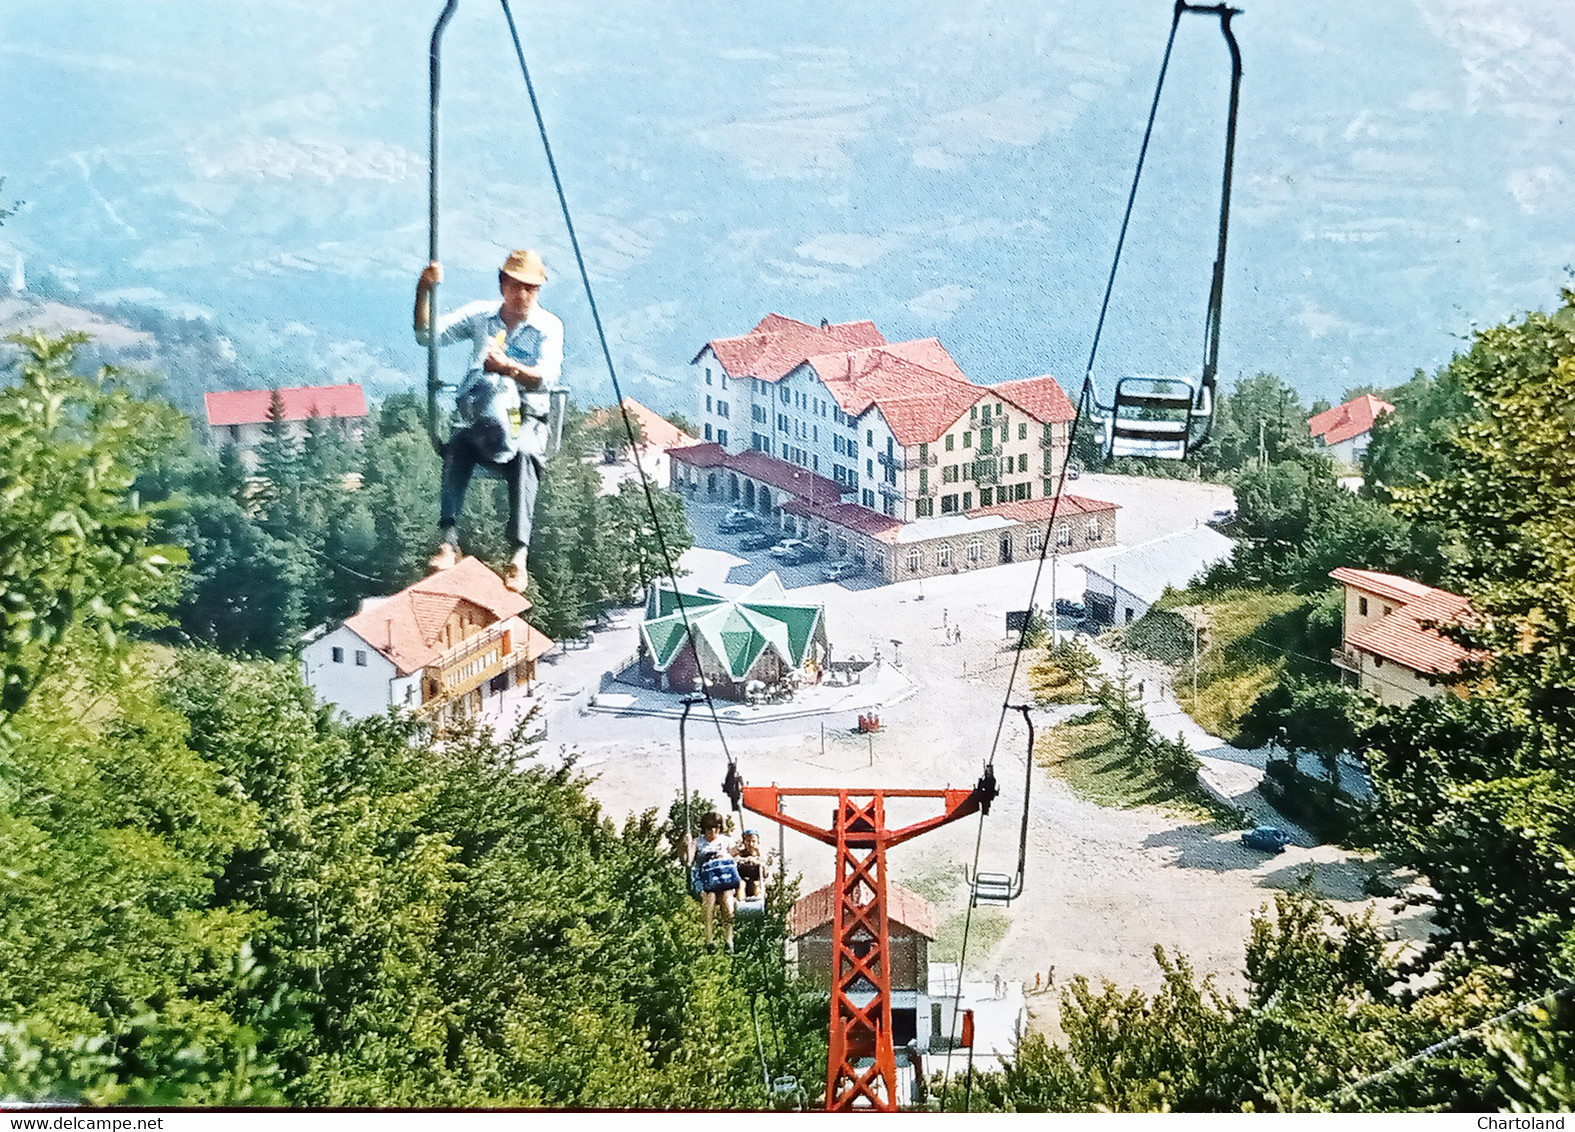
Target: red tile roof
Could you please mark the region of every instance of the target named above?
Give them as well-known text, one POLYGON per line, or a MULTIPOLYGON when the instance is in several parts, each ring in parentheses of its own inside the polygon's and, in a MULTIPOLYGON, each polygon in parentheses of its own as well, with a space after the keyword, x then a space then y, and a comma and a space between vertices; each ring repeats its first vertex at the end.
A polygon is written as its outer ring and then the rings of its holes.
POLYGON ((851 503, 820 503, 798 497, 783 505, 782 510, 787 513, 822 519, 845 529, 889 542, 896 542, 896 533, 902 525, 899 520, 860 505, 851 503))
POLYGON ((898 443, 906 446, 937 441, 980 397, 984 389, 969 382, 938 340, 926 340, 818 355, 807 360, 843 411, 854 418, 877 405, 898 443))
POLYGON ((1068 422, 1075 418, 1076 410, 1056 380, 1048 374, 1034 377, 998 383, 988 387, 988 391, 1013 403, 1040 422, 1068 422))
MULTIPOLYGON (((453 567, 431 575, 389 597, 376 602, 344 621, 344 626, 366 641, 372 648, 393 662, 399 675, 415 673, 448 650, 442 639, 444 626, 463 602, 475 605, 495 621, 510 618, 529 608, 530 602, 505 586, 499 576, 474 557, 466 557, 453 567)), ((536 644, 533 638, 527 638, 527 648, 536 644)), ((553 647, 550 639, 543 637, 547 648, 553 647)))
POLYGON ((671 459, 697 467, 709 468, 726 465, 728 458, 726 451, 721 445, 709 442, 680 447, 670 450, 669 455, 671 459))
MULTIPOLYGON (((316 415, 320 417, 363 418, 367 416, 367 408, 363 390, 359 384, 352 383, 332 386, 300 387, 277 390, 283 402, 284 420, 301 421, 316 415)), ((204 394, 208 423, 213 426, 266 423, 270 418, 274 390, 246 390, 242 391, 211 392, 204 394)))
MULTIPOLYGON (((621 403, 624 410, 639 423, 644 437, 644 446, 666 451, 676 447, 700 444, 699 439, 684 432, 653 410, 631 397, 625 397, 621 403)), ((596 411, 590 419, 590 423, 599 424, 607 420, 612 410, 603 408, 596 411)))
POLYGON ((1458 673, 1463 662, 1475 654, 1441 635, 1432 625, 1459 625, 1472 616, 1467 598, 1396 575, 1343 567, 1332 571, 1330 575, 1343 584, 1398 603, 1391 613, 1357 630, 1345 641, 1347 648, 1358 649, 1427 675, 1452 675, 1458 673))
POLYGON ((762 452, 752 449, 729 455, 719 444, 705 443, 672 449, 668 454, 672 460, 702 468, 722 467, 798 497, 822 503, 839 503, 842 495, 851 490, 827 478, 762 452))
POLYGON ((725 467, 757 481, 815 502, 837 503, 848 489, 832 480, 762 452, 751 449, 727 457, 725 467))
MULTIPOLYGON (((887 881, 887 919, 931 940, 936 939, 936 915, 934 906, 922 896, 897 884, 887 881)), ((796 900, 790 914, 789 929, 791 937, 801 938, 833 922, 836 896, 833 885, 828 884, 796 900)))
POLYGON ((1378 415, 1395 410, 1393 405, 1369 394, 1362 396, 1313 416, 1309 421, 1310 432, 1313 437, 1322 439, 1325 445, 1332 446, 1371 430, 1378 415))
POLYGON ((1029 523, 1048 519, 1054 509, 1057 518, 1099 513, 1117 510, 1119 505, 1109 502, 1071 495, 1062 494, 1058 508, 1053 497, 1003 503, 975 509, 967 513, 972 516, 997 516, 1029 523))
MULTIPOLYGON (((727 374, 736 377, 751 377, 770 382, 779 381, 811 355, 882 344, 885 340, 872 321, 867 320, 816 327, 772 312, 744 336, 711 340, 706 347, 712 351, 727 374)), ((703 348, 694 360, 705 354, 703 348)))

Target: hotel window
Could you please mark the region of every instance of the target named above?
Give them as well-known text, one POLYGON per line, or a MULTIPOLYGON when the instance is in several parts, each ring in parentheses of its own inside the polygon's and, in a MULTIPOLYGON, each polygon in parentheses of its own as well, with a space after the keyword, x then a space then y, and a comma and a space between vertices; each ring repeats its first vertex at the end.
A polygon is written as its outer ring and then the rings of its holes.
POLYGON ((1369 605, 1368 598, 1361 596, 1358 599, 1358 611, 1360 616, 1367 616, 1369 611, 1369 605))
POLYGON ((711 423, 706 423, 704 426, 704 436, 705 440, 709 441, 713 440, 713 429, 711 423))
POLYGON ((708 387, 713 384, 712 372, 710 367, 705 367, 705 382, 708 387))
POLYGON ((967 556, 969 561, 975 563, 981 561, 982 555, 982 539, 974 536, 969 542, 967 546, 967 556))
POLYGON ((972 447, 972 431, 965 431, 962 436, 962 448, 967 449, 972 447))
POLYGON ((1032 555, 1036 555, 1040 553, 1044 544, 1044 532, 1037 530, 1030 530, 1026 537, 1026 549, 1028 554, 1032 555))
POLYGON ((1015 496, 1016 500, 1021 501, 1028 500, 1031 496, 1031 482, 1023 482, 1015 486, 1015 496))
POLYGON ((331 649, 331 658, 333 663, 343 663, 344 659, 344 648, 335 646, 331 649))
POLYGON ((1059 547, 1068 547, 1072 545, 1071 525, 1065 521, 1057 525, 1056 536, 1056 545, 1059 547))
POLYGON ((883 573, 884 569, 884 551, 881 549, 875 549, 873 557, 873 567, 876 572, 883 573))
POLYGON ((977 421, 978 417, 978 405, 971 406, 970 419, 972 421, 977 421))
POLYGON ((1028 453, 1020 453, 1018 457, 1018 465, 1017 469, 1019 473, 1026 473, 1028 469, 1028 453))
POLYGON ((1088 520, 1087 531, 1087 536, 1090 541, 1097 541, 1101 538, 1100 529, 1100 524, 1097 517, 1092 517, 1088 520))
POLYGON ((355 665, 358 667, 366 667, 368 662, 367 659, 367 653, 363 650, 355 650, 355 665))
POLYGON ((1028 424, 1022 421, 1019 425, 1019 429, 1018 440, 1026 440, 1028 433, 1028 424))
POLYGON ((958 482, 958 465, 952 464, 943 467, 942 472, 942 482, 947 483, 951 483, 958 482))
POLYGON ((725 447, 728 442, 728 432, 724 429, 717 429, 717 443, 725 447))
POLYGON ((966 491, 962 493, 962 509, 965 511, 971 510, 973 506, 973 495, 971 491, 966 491))
POLYGON ((930 498, 921 498, 915 501, 915 518, 922 518, 933 517, 934 511, 934 500, 930 498))
POLYGON ((949 452, 954 450, 954 435, 948 433, 945 437, 944 449, 949 452))
POLYGON ((941 568, 949 568, 951 564, 951 548, 948 544, 937 548, 936 555, 937 566, 941 568))
POLYGON ((873 431, 871 430, 867 430, 867 436, 866 443, 867 447, 874 448, 873 431))
POLYGON ((718 415, 724 418, 730 418, 730 408, 729 403, 719 400, 715 403, 718 415))
POLYGON ((1053 496, 1055 492, 1055 487, 1053 479, 1049 478, 1044 478, 1042 482, 1042 493, 1046 498, 1053 496))
POLYGON ((907 567, 910 573, 916 573, 920 568, 922 558, 920 552, 915 549, 909 551, 907 557, 907 567))
POLYGON ((993 488, 983 487, 979 491, 980 507, 990 507, 993 503, 993 488))
POLYGON ((956 494, 948 494, 941 497, 941 513, 946 514, 955 513, 958 509, 958 498, 956 494))
POLYGON ((713 401, 711 395, 706 395, 705 402, 706 412, 713 412, 713 401))
POLYGON ((871 509, 875 508, 875 501, 874 492, 868 489, 863 489, 861 497, 862 506, 871 509))

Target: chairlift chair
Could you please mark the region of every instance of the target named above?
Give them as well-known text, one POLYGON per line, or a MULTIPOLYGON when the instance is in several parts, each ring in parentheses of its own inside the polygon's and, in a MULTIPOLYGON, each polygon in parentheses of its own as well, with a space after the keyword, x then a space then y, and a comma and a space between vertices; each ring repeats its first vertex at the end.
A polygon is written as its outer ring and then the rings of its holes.
POLYGON ((1103 425, 1104 456, 1184 459, 1208 438, 1214 411, 1226 253, 1241 72, 1240 51, 1231 27, 1231 18, 1241 13, 1227 4, 1202 5, 1176 0, 1172 28, 1116 250, 1085 375, 1081 409, 1103 425), (1108 405, 1099 403, 1091 375, 1153 127, 1177 26, 1186 12, 1217 17, 1229 53, 1231 70, 1216 249, 1204 329, 1204 358, 1200 377, 1128 376, 1117 381, 1113 399, 1108 405))
POLYGON ((1206 436, 1213 413, 1213 382, 1195 383, 1186 377, 1130 376, 1118 380, 1111 405, 1099 405, 1090 388, 1087 409, 1103 426, 1103 450, 1106 457, 1146 457, 1183 460, 1206 436))

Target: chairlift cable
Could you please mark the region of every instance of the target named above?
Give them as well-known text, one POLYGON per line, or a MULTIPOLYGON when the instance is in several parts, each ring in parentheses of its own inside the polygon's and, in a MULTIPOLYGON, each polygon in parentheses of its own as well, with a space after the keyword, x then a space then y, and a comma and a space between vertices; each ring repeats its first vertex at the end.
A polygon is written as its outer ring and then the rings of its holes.
MULTIPOLYGON (((662 526, 651 485, 640 461, 639 447, 631 417, 626 406, 608 340, 558 167, 551 146, 542 111, 509 0, 500 0, 516 56, 527 91, 547 162, 584 289, 600 347, 610 379, 658 546, 685 629, 686 639, 699 667, 699 658, 692 625, 677 581, 675 561, 662 526)), ((701 688, 730 768, 735 765, 716 704, 709 688, 702 682, 701 688)))
POLYGON ((1131 186, 1093 338, 1079 404, 1092 395, 1092 374, 1125 241, 1155 121, 1176 35, 1184 8, 1179 0, 1173 14, 1173 20, 1163 57, 1131 186))
MULTIPOLYGON (((956 1041, 968 940, 974 904, 971 898, 965 912, 965 918, 957 965, 956 985, 954 989, 951 1025, 948 1036, 947 1051, 940 1096, 940 1109, 944 1113, 952 1059, 956 1041)), ((981 812, 976 839, 973 868, 976 875, 982 845, 985 815, 981 812)))

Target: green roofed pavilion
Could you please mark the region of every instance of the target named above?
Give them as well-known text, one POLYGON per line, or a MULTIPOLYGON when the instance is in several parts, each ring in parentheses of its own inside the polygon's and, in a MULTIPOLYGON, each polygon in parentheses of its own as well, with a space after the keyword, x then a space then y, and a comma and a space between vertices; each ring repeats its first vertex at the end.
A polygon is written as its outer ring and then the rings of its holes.
POLYGON ((824 606, 791 602, 774 571, 732 599, 700 588, 691 593, 654 588, 648 596, 645 621, 642 626, 643 668, 667 689, 688 691, 697 675, 704 677, 714 695, 742 699, 747 686, 756 681, 768 688, 807 676, 813 679, 824 666, 829 648, 824 626, 824 606))

